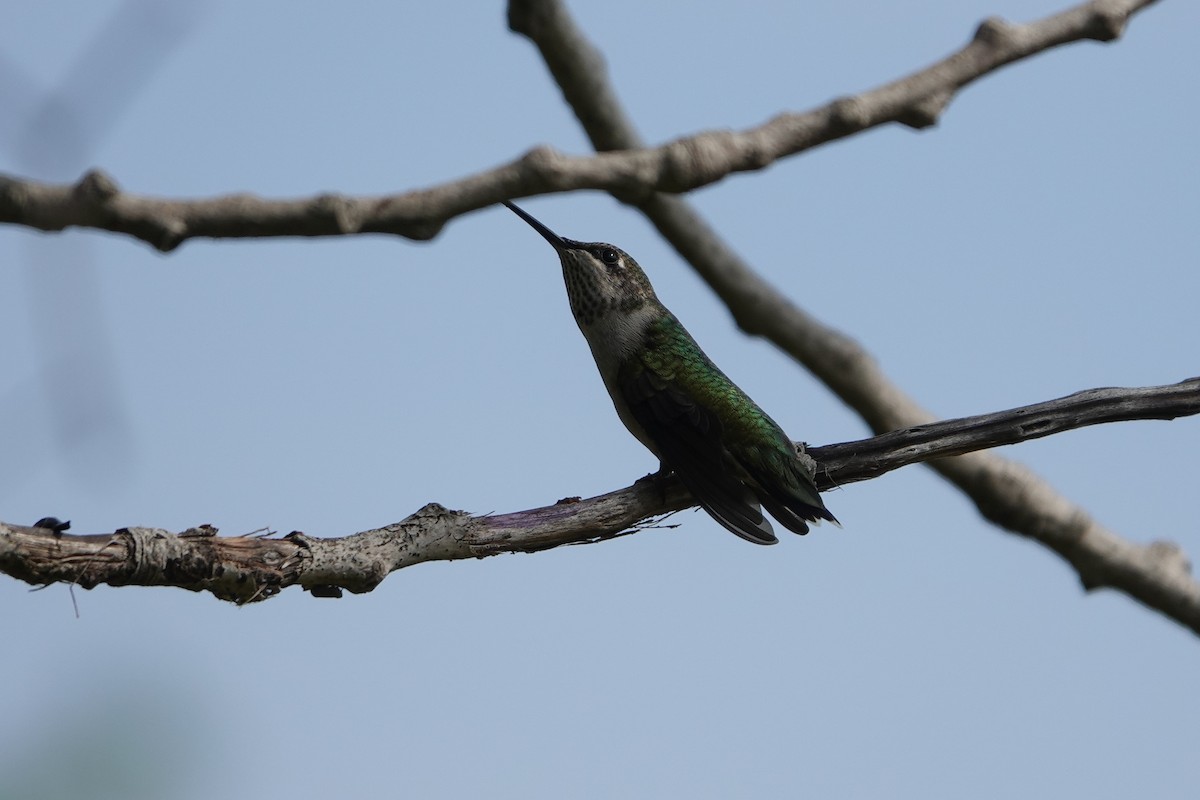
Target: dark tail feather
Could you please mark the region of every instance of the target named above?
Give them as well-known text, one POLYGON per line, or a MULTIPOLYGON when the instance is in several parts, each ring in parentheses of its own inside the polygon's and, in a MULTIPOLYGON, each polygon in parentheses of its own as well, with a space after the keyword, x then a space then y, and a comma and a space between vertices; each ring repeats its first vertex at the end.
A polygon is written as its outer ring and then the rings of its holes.
POLYGON ((750 542, 762 545, 776 544, 778 540, 769 521, 763 516, 761 508, 755 502, 754 493, 738 482, 724 479, 714 480, 711 475, 692 469, 675 470, 681 481, 710 516, 729 531, 750 542))
POLYGON ((778 541, 768 520, 759 512, 757 521, 740 509, 735 509, 736 513, 732 516, 725 513, 730 509, 724 508, 716 508, 711 503, 701 502, 702 507, 712 518, 732 533, 750 542, 761 545, 776 545, 778 541))
POLYGON ((760 495, 760 500, 770 515, 787 529, 799 535, 806 535, 809 531, 808 520, 782 505, 776 502, 768 495, 760 495))
POLYGON ((777 476, 773 481, 769 475, 757 474, 753 476, 759 484, 755 491, 759 501, 774 518, 791 531, 804 536, 809 530, 809 523, 828 521, 840 527, 838 520, 824 505, 820 496, 808 475, 800 470, 797 464, 792 466, 793 474, 780 481, 777 476))
POLYGON ((766 493, 759 493, 759 499, 770 515, 785 527, 795 533, 803 535, 809 532, 809 523, 816 523, 823 520, 841 526, 836 518, 823 506, 818 507, 792 500, 786 505, 766 493))

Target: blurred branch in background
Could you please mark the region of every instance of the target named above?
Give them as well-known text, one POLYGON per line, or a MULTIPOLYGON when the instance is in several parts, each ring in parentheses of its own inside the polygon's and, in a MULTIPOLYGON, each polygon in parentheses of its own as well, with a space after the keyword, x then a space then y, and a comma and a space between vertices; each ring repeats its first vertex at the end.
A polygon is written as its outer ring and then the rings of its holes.
POLYGON ((209 768, 196 760, 196 746, 213 727, 209 715, 193 693, 178 691, 178 685, 149 671, 129 686, 122 675, 98 665, 92 665, 91 681, 60 684, 54 699, 71 713, 42 713, 37 719, 6 719, 7 724, 23 726, 20 740, 0 754, 0 798, 51 800, 85 798, 92 800, 158 800, 178 796, 178 787, 209 768), (175 724, 186 713, 189 725, 175 724))
MULTIPOLYGON (((38 355, 38 370, 0 399, 0 419, 32 421, 42 417, 49 428, 51 447, 3 447, 9 452, 40 453, 57 452, 78 481, 121 481, 130 465, 134 446, 120 393, 106 315, 93 269, 92 239, 72 236, 53 239, 24 239, 23 255, 26 298, 9 303, 24 308, 38 355), (95 461, 103 461, 105 468, 95 469, 95 461)), ((167 57, 196 25, 198 3, 165 4, 149 0, 131 0, 121 5, 77 57, 57 87, 38 87, 22 69, 0 54, 0 106, 10 112, 0 116, 0 144, 16 162, 35 175, 57 175, 78 173, 167 57)), ((9 461, 0 473, 0 482, 12 486, 34 466, 27 461, 19 466, 9 461)), ((14 435, 39 436, 40 426, 27 424, 10 428, 14 435)))

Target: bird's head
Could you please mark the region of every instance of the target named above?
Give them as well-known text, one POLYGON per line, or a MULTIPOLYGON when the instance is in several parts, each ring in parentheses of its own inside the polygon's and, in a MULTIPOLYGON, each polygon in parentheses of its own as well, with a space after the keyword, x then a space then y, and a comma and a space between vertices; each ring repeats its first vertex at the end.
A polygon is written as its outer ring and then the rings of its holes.
POLYGON ((525 221, 547 240, 559 255, 572 312, 581 327, 588 327, 601 317, 613 312, 631 313, 649 302, 658 303, 653 289, 645 273, 630 255, 611 244, 600 242, 583 242, 560 237, 539 221, 512 203, 505 201, 505 205, 525 221))

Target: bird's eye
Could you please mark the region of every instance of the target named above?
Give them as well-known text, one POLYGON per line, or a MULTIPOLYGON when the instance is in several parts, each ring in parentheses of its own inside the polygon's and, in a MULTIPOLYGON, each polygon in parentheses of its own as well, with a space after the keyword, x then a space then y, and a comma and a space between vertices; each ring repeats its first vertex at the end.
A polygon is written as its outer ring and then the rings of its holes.
POLYGON ((613 265, 617 264, 619 260, 619 256, 616 250, 612 248, 602 248, 599 253, 602 260, 605 264, 613 265))

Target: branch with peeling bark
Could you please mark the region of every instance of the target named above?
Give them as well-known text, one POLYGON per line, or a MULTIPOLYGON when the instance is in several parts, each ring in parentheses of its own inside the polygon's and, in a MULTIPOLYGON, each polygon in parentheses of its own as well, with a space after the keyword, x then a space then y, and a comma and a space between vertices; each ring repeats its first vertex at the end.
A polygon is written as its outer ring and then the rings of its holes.
POLYGON ((602 60, 572 25, 559 3, 513 0, 509 12, 510 27, 536 41, 600 153, 589 157, 568 156, 542 146, 516 160, 481 173, 432 188, 379 197, 352 197, 330 193, 308 198, 270 201, 247 193, 200 200, 154 198, 121 191, 113 177, 94 169, 74 184, 54 185, 0 174, 0 221, 48 231, 82 226, 130 235, 166 253, 191 238, 323 237, 367 233, 389 233, 421 241, 435 236, 450 218, 516 197, 584 189, 604 190, 633 205, 648 202, 657 192, 684 193, 716 182, 733 173, 760 170, 783 158, 893 121, 917 129, 932 126, 959 89, 1009 64, 1065 44, 1080 41, 1111 41, 1121 34, 1130 16, 1155 0, 1102 1, 1087 3, 1027 25, 1014 25, 995 18, 983 21, 966 47, 928 67, 891 83, 802 113, 785 113, 746 131, 708 131, 648 149, 635 140, 631 126, 621 123, 603 74, 602 60))
MULTIPOLYGON (((656 518, 695 504, 679 483, 670 477, 643 479, 629 487, 586 500, 568 499, 546 507, 499 515, 475 516, 431 503, 401 522, 342 538, 316 539, 296 531, 280 539, 257 536, 221 537, 207 524, 176 534, 160 529, 136 527, 105 534, 76 536, 45 528, 0 524, 0 571, 34 585, 64 582, 91 588, 98 585, 165 585, 206 592, 240 604, 267 599, 288 586, 299 585, 319 596, 337 596, 342 589, 368 593, 395 570, 427 561, 478 558, 509 552, 533 552, 565 545, 602 541, 653 526, 656 518)), ((818 465, 815 479, 822 490, 875 477, 902 466, 1041 437, 1089 425, 1143 419, 1167 419, 1200 414, 1200 377, 1169 386, 1095 389, 1023 408, 913 427, 865 440, 807 449, 818 465)), ((1083 545, 1061 549, 1088 589, 1107 587, 1125 590, 1200 634, 1200 584, 1192 579, 1187 558, 1173 544, 1156 542, 1146 546, 1122 542, 1119 549, 1092 549, 1083 545)))

